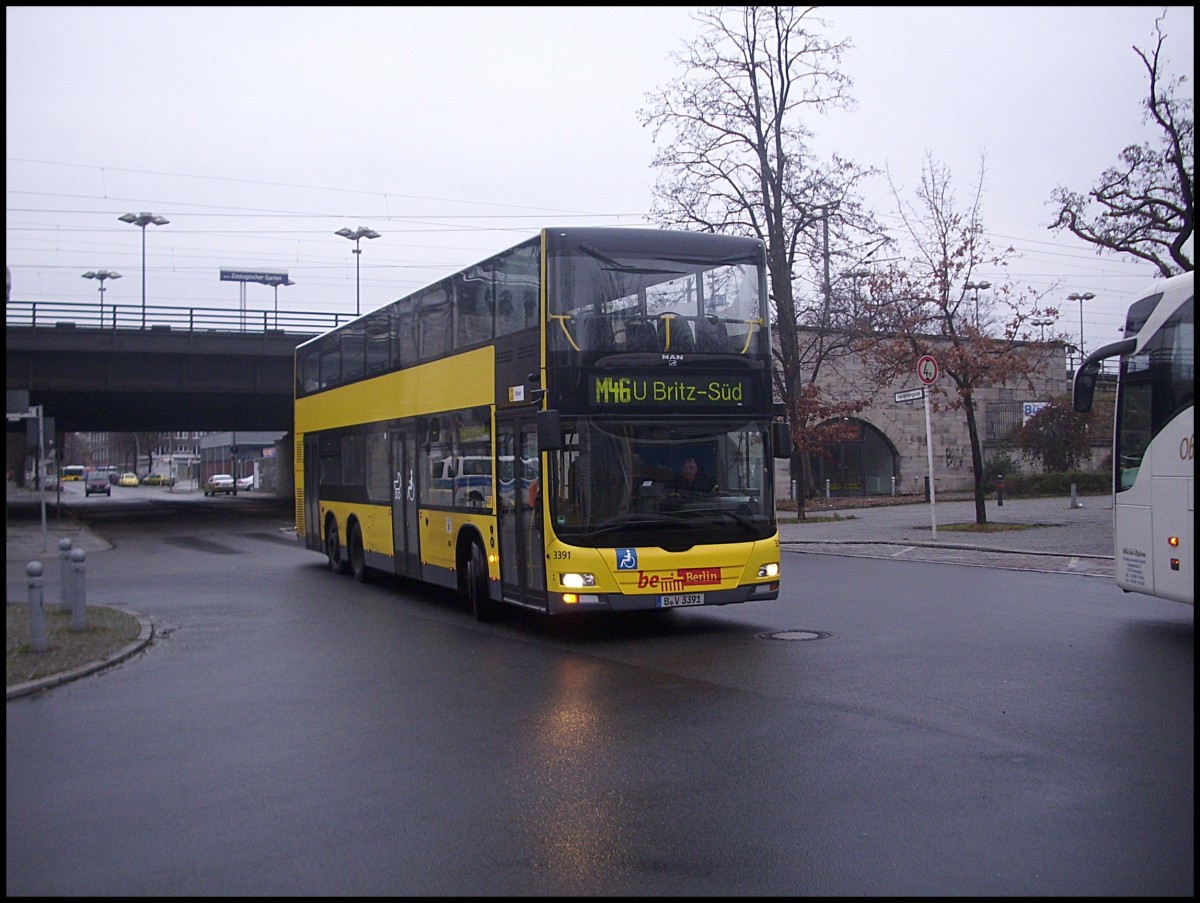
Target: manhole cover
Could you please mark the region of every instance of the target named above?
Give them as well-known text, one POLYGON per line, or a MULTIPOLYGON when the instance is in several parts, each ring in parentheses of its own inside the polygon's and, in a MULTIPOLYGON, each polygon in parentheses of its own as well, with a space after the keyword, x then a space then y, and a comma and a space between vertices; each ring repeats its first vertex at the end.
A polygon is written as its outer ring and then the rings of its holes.
POLYGON ((790 641, 815 640, 828 637, 830 634, 820 631, 798 629, 792 630, 780 631, 764 635, 770 639, 790 641))

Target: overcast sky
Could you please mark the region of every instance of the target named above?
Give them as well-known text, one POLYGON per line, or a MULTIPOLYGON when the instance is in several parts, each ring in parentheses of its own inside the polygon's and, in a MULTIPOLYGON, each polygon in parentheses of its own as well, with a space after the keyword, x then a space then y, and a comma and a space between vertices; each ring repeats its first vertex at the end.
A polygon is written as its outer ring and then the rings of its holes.
MULTIPOLYGON (((124 278, 106 283, 107 303, 141 303, 141 235, 117 216, 146 211, 167 217, 170 224, 146 229, 147 302, 237 309, 239 286, 218 280, 221 267, 285 271, 296 284, 279 290, 280 309, 353 312, 356 301, 353 244, 332 233, 366 224, 382 235, 361 245, 362 310, 367 311, 534 234, 541 225, 641 225, 651 204, 653 138, 636 117, 647 96, 682 72, 668 56, 699 33, 693 7, 215 8, 7 7, 6 12, 6 256, 16 300, 96 302, 98 283, 79 277, 87 270, 117 270, 124 278)), ((1132 45, 1151 50, 1158 7, 823 8, 830 38, 853 41, 842 68, 854 81, 855 110, 808 121, 818 148, 885 171, 910 194, 927 152, 950 168, 961 200, 968 199, 986 154, 983 213, 990 240, 1021 255, 1009 274, 981 272, 978 278, 1055 289, 1052 298, 1091 290, 1084 327, 1088 347, 1118 338, 1124 309, 1153 274, 1147 265, 1095 254, 1079 240, 1049 232, 1051 191, 1059 184, 1085 192, 1126 144, 1157 138, 1140 116, 1148 81, 1132 45)), ((1168 6, 1165 20, 1167 72, 1194 80, 1194 9, 1168 6)), ((867 195, 885 221, 894 224, 892 197, 882 176, 867 195)), ((247 308, 271 310, 274 290, 249 284, 247 308)), ((1064 300, 1058 329, 1078 335, 1079 307, 1064 300)))

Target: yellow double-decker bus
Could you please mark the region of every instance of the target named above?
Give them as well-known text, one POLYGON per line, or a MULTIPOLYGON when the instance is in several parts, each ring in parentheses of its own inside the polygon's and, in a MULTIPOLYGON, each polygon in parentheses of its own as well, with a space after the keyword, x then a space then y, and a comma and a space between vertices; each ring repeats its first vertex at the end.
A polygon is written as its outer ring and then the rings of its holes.
POLYGON ((456 588, 480 620, 488 620, 510 604, 552 614, 717 605, 778 598, 780 554, 774 499, 774 458, 790 455, 787 430, 773 399, 764 244, 756 239, 649 229, 555 228, 311 340, 296 351, 295 468, 297 535, 306 548, 325 554, 330 568, 363 581, 373 570, 456 588))

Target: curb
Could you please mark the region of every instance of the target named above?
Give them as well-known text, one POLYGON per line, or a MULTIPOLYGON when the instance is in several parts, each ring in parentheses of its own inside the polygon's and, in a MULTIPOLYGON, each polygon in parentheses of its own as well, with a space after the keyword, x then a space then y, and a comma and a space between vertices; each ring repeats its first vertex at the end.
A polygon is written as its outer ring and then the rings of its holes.
POLYGON ((1114 556, 1072 552, 1012 549, 963 544, 917 541, 881 540, 794 540, 780 539, 781 545, 848 546, 870 546, 877 545, 980 552, 998 554, 1055 557, 1071 557, 1110 561, 1114 561, 1114 556))
POLYGON ((133 641, 114 653, 106 657, 71 670, 6 688, 6 701, 39 692, 88 675, 121 662, 145 648, 153 638, 154 632, 152 622, 141 616, 123 609, 118 609, 138 619, 141 629, 138 637, 133 641))

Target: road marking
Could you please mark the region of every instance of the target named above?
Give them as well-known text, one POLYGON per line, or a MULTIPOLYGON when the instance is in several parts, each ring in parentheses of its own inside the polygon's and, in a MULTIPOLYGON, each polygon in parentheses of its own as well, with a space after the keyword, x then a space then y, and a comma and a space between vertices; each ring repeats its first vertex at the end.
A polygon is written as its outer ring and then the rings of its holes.
POLYGON ((897 557, 908 553, 912 551, 917 547, 913 546, 909 546, 894 553, 889 557, 897 557))

